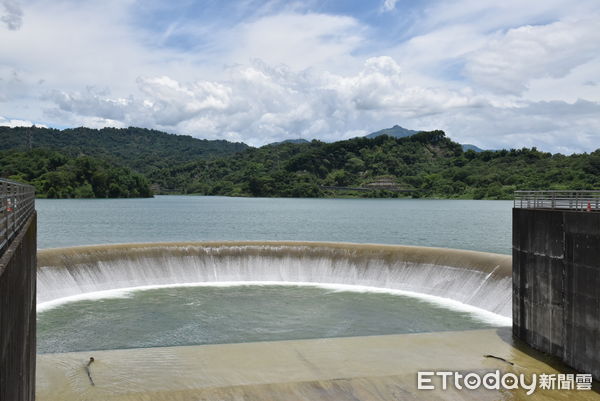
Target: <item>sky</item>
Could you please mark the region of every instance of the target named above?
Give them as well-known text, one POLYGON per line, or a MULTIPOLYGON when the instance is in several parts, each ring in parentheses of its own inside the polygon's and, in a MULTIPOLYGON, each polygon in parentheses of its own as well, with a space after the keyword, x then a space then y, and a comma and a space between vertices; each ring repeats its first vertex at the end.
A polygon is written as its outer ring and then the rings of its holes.
POLYGON ((444 130, 452 139, 489 149, 533 147, 554 153, 591 152, 600 147, 600 0, 453 0, 323 0, 317 1, 231 0, 0 0, 0 125, 17 126, 33 124, 50 127, 147 127, 201 138, 240 141, 257 146, 281 140, 302 138, 332 141, 359 136, 397 124, 414 130, 444 130))

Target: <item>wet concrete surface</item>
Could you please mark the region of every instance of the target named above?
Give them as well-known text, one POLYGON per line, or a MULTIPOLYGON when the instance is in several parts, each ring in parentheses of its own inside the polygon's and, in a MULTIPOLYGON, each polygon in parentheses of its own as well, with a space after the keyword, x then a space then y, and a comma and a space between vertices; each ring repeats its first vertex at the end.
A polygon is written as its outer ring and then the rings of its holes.
POLYGON ((510 328, 488 330, 286 341, 141 349, 38 355, 37 401, 123 401, 274 400, 291 401, 314 400, 375 400, 600 400, 598 391, 556 390, 537 390, 529 397, 524 390, 457 390, 451 385, 448 390, 440 390, 441 382, 434 380, 437 390, 417 390, 417 371, 459 371, 464 374, 472 372, 483 374, 498 370, 503 373, 525 374, 528 382, 533 374, 574 373, 553 359, 548 359, 523 345, 513 343, 510 328), (89 369, 95 385, 91 384, 85 368, 90 356, 95 358, 89 369))

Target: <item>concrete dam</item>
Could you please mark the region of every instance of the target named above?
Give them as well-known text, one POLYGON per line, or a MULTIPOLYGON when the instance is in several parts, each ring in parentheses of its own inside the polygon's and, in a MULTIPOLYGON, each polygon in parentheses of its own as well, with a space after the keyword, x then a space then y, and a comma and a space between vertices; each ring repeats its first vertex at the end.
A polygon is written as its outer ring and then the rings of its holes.
POLYGON ((469 251, 418 247, 330 243, 268 242, 226 242, 222 243, 186 243, 134 244, 80 247, 40 251, 38 261, 38 304, 45 304, 62 298, 79 296, 87 293, 122 288, 206 282, 273 282, 351 285, 391 290, 397 290, 449 299, 509 318, 511 314, 511 256, 469 251))
POLYGON ((555 356, 573 368, 592 374, 596 380, 600 379, 600 193, 596 191, 547 191, 517 193, 513 215, 513 334, 535 348, 555 356))
MULTIPOLYGON (((344 324, 334 337, 310 338, 196 345, 45 354, 39 355, 38 384, 39 394, 49 401, 92 400, 147 400, 238 399, 270 399, 276 394, 294 394, 294 399, 373 400, 371 391, 377 391, 381 400, 393 399, 396 386, 411 388, 418 365, 427 366, 434 360, 442 366, 449 363, 467 368, 480 363, 481 355, 490 352, 510 359, 510 346, 497 338, 496 328, 462 332, 377 335, 344 337, 344 324), (93 366, 95 386, 91 387, 80 366, 91 354, 97 359, 93 366), (448 356, 430 359, 433 348, 448 356), (338 388, 340 377, 349 378, 345 389, 338 388), (455 354, 459 348, 464 350, 462 361, 455 354), (133 378, 126 372, 137 372, 133 378), (334 382, 335 388, 326 391, 334 382)), ((443 305, 445 315, 455 310, 476 314, 477 318, 494 322, 491 327, 511 325, 511 256, 468 251, 404 246, 298 242, 207 242, 187 243, 129 244, 40 250, 38 260, 38 305, 41 310, 55 307, 66 299, 98 299, 106 290, 207 283, 279 284, 346 286, 368 291, 404 293, 443 305)), ((410 389, 411 394, 419 395, 418 389, 410 389)), ((288 399, 283 395, 274 399, 288 399)))

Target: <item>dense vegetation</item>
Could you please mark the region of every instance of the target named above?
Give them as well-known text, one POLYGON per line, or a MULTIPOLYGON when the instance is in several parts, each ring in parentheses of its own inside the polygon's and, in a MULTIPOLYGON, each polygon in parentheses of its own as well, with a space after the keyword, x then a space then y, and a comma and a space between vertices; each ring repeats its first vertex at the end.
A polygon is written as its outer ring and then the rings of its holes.
POLYGON ((123 129, 113 128, 96 129, 82 128, 59 130, 54 129, 18 127, 16 128, 0 127, 0 150, 18 150, 23 151, 29 149, 29 138, 33 148, 44 148, 57 151, 68 157, 78 157, 84 155, 103 159, 117 165, 131 168, 135 171, 146 174, 158 169, 169 167, 175 164, 194 160, 201 158, 216 157, 230 155, 248 148, 244 143, 234 143, 222 140, 204 140, 182 135, 174 135, 159 131, 132 127, 123 129))
POLYGON ((508 150, 475 152, 471 150, 464 152, 461 145, 448 139, 442 131, 433 131, 402 138, 394 138, 384 135, 372 139, 359 138, 331 143, 316 141, 303 144, 286 143, 247 150, 235 156, 211 160, 200 160, 157 171, 150 176, 152 181, 184 193, 196 193, 212 195, 284 197, 359 196, 399 196, 396 192, 377 190, 365 192, 332 192, 321 186, 359 187, 383 177, 394 180, 399 187, 418 190, 409 196, 422 197, 493 199, 510 199, 515 189, 591 189, 600 187, 600 151, 589 154, 567 156, 542 152, 535 149, 508 150))
POLYGON ((116 167, 105 161, 86 156, 71 158, 55 151, 44 149, 35 149, 27 152, 7 151, 0 151, 0 176, 34 185, 38 196, 52 198, 108 198, 147 197, 152 196, 148 181, 143 175, 133 172, 128 168, 116 167))
POLYGON ((81 129, 60 131, 41 129, 33 129, 33 150, 27 151, 28 146, 26 129, 0 129, 0 148, 11 150, 0 151, 0 176, 34 184, 42 197, 119 197, 150 196, 149 183, 156 184, 161 193, 192 193, 209 195, 283 197, 362 196, 394 197, 402 194, 381 187, 362 192, 350 190, 335 192, 324 187, 363 188, 382 180, 393 183, 399 188, 416 190, 407 196, 426 197, 491 199, 510 199, 514 191, 520 189, 593 189, 600 187, 600 150, 588 154, 564 155, 541 152, 534 148, 476 152, 471 150, 465 151, 461 145, 450 140, 442 131, 424 132, 401 138, 383 135, 372 138, 357 138, 331 143, 289 141, 257 148, 221 141, 201 141, 189 137, 169 135, 161 132, 134 128, 93 130, 81 129))

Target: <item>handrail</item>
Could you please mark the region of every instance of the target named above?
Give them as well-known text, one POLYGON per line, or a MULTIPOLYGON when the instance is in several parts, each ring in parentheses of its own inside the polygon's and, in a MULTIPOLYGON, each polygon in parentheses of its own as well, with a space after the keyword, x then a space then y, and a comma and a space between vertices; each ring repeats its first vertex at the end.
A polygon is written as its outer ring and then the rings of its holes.
POLYGON ((33 186, 20 183, 4 179, 0 179, 0 257, 28 220, 35 210, 35 190, 33 186))
POLYGON ((600 190, 582 190, 574 191, 548 190, 546 191, 515 191, 514 202, 514 208, 556 209, 564 209, 584 211, 600 211, 600 190))

